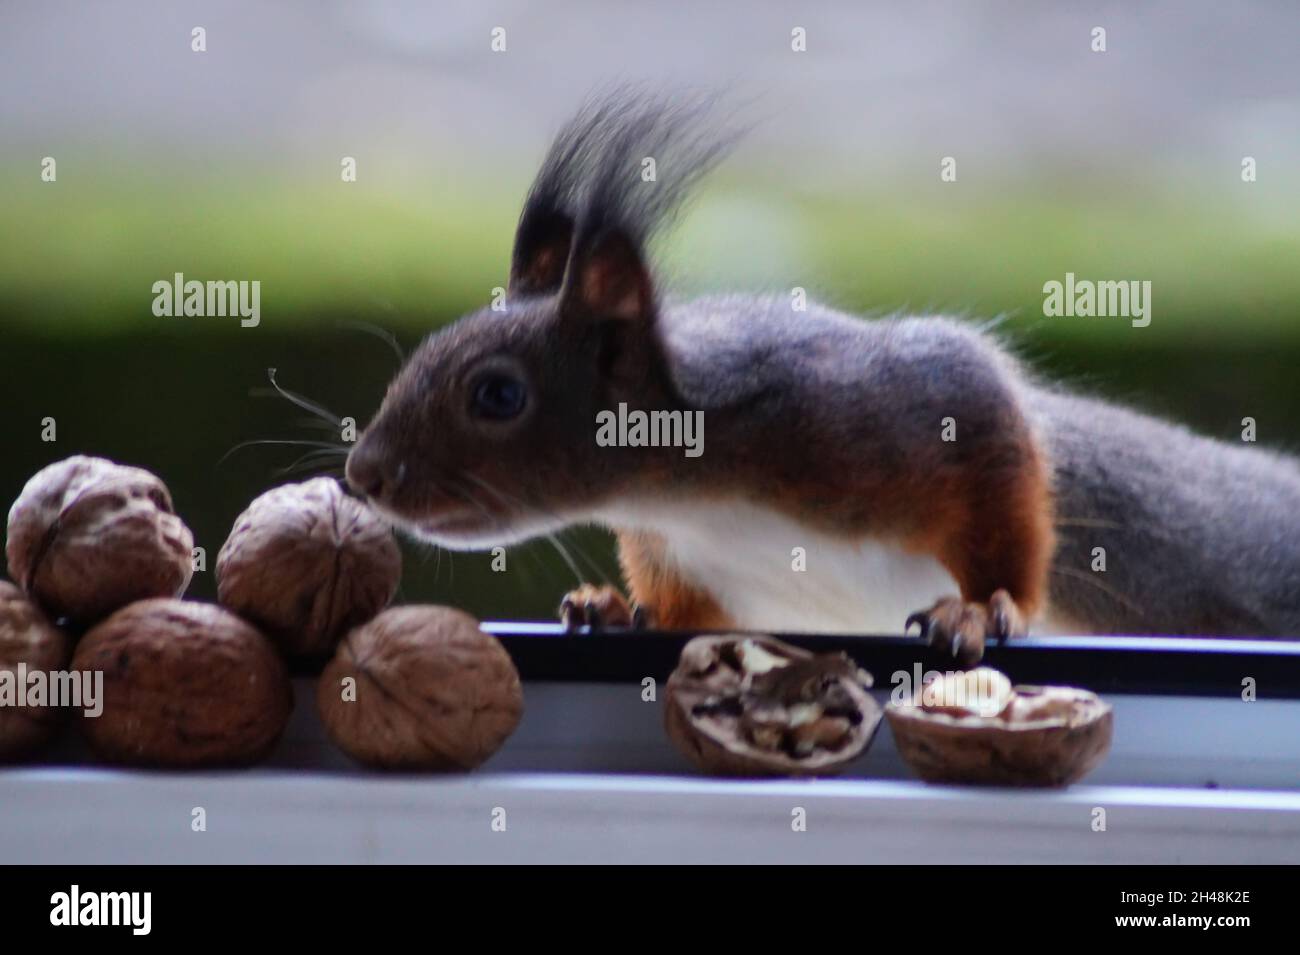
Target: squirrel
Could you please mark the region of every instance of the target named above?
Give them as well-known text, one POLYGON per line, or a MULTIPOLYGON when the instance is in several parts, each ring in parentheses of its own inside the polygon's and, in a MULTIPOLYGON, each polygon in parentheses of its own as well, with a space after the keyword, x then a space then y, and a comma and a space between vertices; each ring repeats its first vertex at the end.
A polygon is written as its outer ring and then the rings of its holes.
POLYGON ((570 627, 652 625, 664 629, 858 632, 914 631, 966 666, 980 660, 986 643, 1038 630, 1097 634, 1300 635, 1300 463, 1278 453, 1225 442, 1041 381, 990 333, 945 317, 859 318, 811 303, 798 312, 787 298, 721 295, 680 302, 667 300, 649 265, 647 243, 735 139, 712 133, 706 107, 623 93, 590 102, 559 131, 526 198, 515 237, 503 310, 484 308, 429 336, 402 368, 346 461, 347 482, 399 527, 447 549, 488 549, 590 522, 613 529, 631 601, 614 588, 583 585, 565 598, 560 613, 570 627), (708 437, 698 457, 671 446, 601 446, 596 421, 622 407, 699 415, 708 437), (644 157, 657 157, 657 177, 642 176, 644 157))

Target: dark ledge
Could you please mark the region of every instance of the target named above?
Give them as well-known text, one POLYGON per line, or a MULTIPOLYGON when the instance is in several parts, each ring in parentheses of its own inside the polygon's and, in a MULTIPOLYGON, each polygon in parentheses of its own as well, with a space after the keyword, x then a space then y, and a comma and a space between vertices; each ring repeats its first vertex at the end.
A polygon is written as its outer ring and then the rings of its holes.
MULTIPOLYGON (((1104 694, 1132 694, 1243 697, 1251 680, 1257 700, 1300 699, 1300 641, 1188 637, 1113 637, 1029 637, 986 648, 984 663, 1006 672, 1015 683, 1073 685, 1104 694)), ((565 633, 556 623, 484 622, 483 629, 501 639, 525 681, 638 682, 649 676, 662 682, 674 668, 682 647, 696 632, 614 631, 565 633)), ((914 679, 918 664, 923 671, 952 669, 952 664, 914 638, 862 635, 774 634, 814 652, 846 652, 874 676, 877 689, 893 687, 893 675, 903 670, 914 679)), ((318 673, 324 661, 304 661, 294 669, 301 674, 318 673)))

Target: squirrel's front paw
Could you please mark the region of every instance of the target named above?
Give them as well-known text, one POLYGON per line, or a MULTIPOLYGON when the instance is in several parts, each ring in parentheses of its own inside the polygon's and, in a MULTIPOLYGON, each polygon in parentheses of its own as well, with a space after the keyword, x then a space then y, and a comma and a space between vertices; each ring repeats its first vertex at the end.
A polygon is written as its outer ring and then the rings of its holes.
POLYGON ((570 631, 585 627, 595 630, 611 627, 631 627, 639 629, 646 624, 646 616, 640 608, 633 608, 618 590, 610 586, 584 584, 564 596, 559 609, 560 618, 566 629, 570 631))
POLYGON ((909 631, 914 624, 920 625, 920 636, 934 646, 948 652, 961 667, 975 666, 982 658, 986 642, 990 639, 1004 640, 1010 637, 1022 636, 1028 631, 1023 616, 1007 591, 1001 589, 994 592, 988 603, 965 602, 958 597, 942 598, 929 609, 910 615, 904 628, 909 631))

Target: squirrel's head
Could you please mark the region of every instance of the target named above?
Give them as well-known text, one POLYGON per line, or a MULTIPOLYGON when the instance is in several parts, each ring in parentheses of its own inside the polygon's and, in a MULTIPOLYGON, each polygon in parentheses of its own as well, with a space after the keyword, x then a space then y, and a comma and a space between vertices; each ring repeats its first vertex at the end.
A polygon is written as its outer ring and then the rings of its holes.
POLYGON ((703 122, 711 104, 705 101, 669 103, 622 90, 589 104, 563 128, 550 148, 526 200, 517 229, 505 306, 473 313, 426 340, 394 380, 380 409, 349 456, 346 470, 349 483, 397 523, 445 547, 471 548, 510 543, 591 518, 603 504, 656 477, 653 449, 599 447, 596 415, 626 402, 630 407, 672 410, 675 400, 656 331, 656 297, 645 250, 654 229, 678 207, 690 185, 722 155, 732 139, 717 136, 717 122, 703 122), (647 157, 657 173, 647 177, 647 157))
POLYGON ((464 549, 512 543, 590 518, 593 508, 637 477, 638 459, 623 449, 596 447, 597 412, 626 403, 662 407, 671 400, 662 379, 654 330, 655 309, 649 276, 631 239, 612 231, 566 257, 557 249, 558 233, 533 250, 516 251, 516 266, 503 307, 474 312, 425 340, 393 381, 378 412, 347 458, 347 481, 385 515, 418 536, 448 548, 464 549))

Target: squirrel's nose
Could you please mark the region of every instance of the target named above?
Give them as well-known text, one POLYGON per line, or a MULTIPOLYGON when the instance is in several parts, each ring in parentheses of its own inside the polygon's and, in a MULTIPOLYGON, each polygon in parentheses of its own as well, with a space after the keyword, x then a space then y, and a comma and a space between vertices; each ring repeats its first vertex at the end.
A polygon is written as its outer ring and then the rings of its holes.
POLYGON ((383 499, 386 494, 392 490, 394 482, 383 457, 378 450, 374 441, 367 441, 363 438, 349 453, 346 463, 345 472, 347 481, 354 491, 373 499, 383 499))

